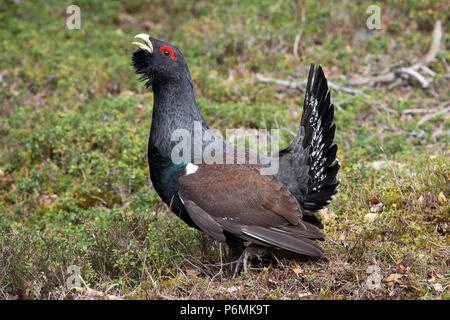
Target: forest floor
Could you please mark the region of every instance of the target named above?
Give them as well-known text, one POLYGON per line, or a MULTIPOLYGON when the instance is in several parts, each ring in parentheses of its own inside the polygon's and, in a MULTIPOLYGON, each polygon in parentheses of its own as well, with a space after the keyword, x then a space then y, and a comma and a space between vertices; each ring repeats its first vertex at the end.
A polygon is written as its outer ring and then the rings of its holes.
POLYGON ((381 4, 380 29, 367 30, 369 1, 323 2, 311 1, 217 1, 189 0, 77 1, 81 11, 81 29, 68 29, 65 1, 40 1, 7 1, 0 4, 0 229, 0 299, 418 299, 449 299, 449 261, 450 137, 448 22, 449 3, 444 1, 385 1, 381 4), (172 43, 182 51, 192 74, 198 105, 208 124, 214 129, 239 128, 280 128, 283 146, 287 146, 300 121, 304 92, 291 84, 306 79, 310 63, 320 63, 330 83, 335 117, 341 185, 334 201, 320 213, 325 226, 325 259, 311 260, 279 250, 261 263, 252 263, 249 273, 232 279, 227 272, 227 248, 185 225, 164 206, 150 183, 147 159, 147 145, 154 94, 138 81, 131 64, 133 35, 143 32, 172 43), (441 35, 436 30, 436 21, 441 21, 441 35))

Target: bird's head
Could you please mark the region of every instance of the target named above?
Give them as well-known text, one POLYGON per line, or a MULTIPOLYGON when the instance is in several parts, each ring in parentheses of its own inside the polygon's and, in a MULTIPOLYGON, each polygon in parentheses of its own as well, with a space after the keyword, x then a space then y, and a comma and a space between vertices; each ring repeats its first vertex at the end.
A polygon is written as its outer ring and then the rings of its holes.
POLYGON ((187 65, 180 51, 174 46, 169 43, 155 39, 146 34, 139 34, 134 37, 143 41, 141 42, 132 42, 140 48, 132 54, 132 62, 137 74, 141 74, 140 80, 146 80, 146 87, 166 83, 176 83, 180 81, 188 80, 192 86, 192 82, 187 65))

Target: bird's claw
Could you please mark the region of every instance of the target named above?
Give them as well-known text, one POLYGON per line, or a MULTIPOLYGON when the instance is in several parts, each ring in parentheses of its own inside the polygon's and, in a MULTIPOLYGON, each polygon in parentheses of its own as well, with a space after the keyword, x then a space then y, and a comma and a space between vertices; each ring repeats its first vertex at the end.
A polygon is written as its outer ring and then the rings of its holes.
POLYGON ((247 274, 248 270, 248 260, 254 257, 256 257, 260 263, 261 261, 262 263, 262 257, 266 256, 268 252, 268 247, 253 244, 249 244, 245 249, 238 260, 233 263, 235 263, 233 276, 232 278, 234 279, 240 270, 242 265, 243 266, 244 274, 247 274))

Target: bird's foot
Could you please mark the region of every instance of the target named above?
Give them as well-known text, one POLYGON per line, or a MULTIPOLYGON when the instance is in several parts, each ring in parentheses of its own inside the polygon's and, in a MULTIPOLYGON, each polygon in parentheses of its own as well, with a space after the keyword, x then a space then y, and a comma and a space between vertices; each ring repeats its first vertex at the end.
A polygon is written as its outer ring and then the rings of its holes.
POLYGON ((260 263, 261 261, 262 263, 262 258, 267 255, 268 255, 269 251, 269 248, 267 247, 254 244, 249 244, 242 253, 238 260, 234 262, 234 266, 233 280, 243 266, 244 274, 247 274, 248 270, 248 260, 253 258, 256 257, 260 263))

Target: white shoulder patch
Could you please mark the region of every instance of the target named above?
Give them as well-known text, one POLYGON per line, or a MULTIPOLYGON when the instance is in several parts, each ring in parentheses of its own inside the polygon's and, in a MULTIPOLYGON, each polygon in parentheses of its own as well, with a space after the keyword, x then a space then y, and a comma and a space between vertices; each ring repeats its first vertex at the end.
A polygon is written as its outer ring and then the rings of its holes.
POLYGON ((195 165, 191 163, 188 163, 185 169, 186 169, 186 175, 192 174, 196 172, 198 170, 198 166, 195 165))

